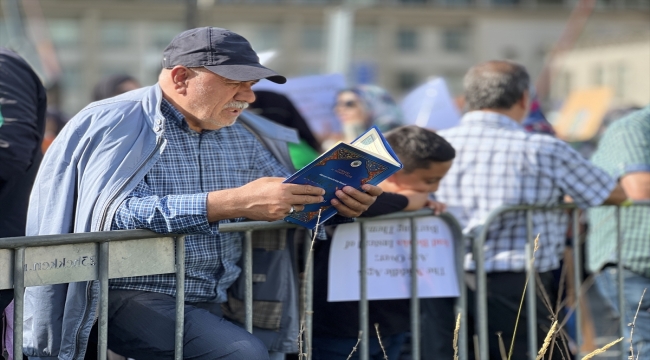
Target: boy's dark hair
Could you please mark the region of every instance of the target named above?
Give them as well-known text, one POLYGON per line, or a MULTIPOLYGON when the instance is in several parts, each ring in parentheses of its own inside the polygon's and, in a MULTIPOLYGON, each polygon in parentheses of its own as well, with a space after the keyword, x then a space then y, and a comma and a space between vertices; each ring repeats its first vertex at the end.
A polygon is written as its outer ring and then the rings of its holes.
POLYGON ((386 133, 385 137, 388 142, 402 163, 404 173, 410 173, 419 168, 427 169, 432 162, 446 162, 454 159, 455 155, 455 149, 441 136, 430 130, 413 125, 409 126, 403 126, 392 130, 386 133))

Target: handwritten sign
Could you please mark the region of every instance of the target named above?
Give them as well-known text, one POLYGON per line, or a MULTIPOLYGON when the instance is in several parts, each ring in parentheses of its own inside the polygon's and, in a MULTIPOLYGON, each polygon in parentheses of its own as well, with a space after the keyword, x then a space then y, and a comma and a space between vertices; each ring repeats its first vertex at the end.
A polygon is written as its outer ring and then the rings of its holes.
MULTIPOLYGON (((367 257, 367 287, 369 300, 410 298, 411 270, 411 256, 410 223, 408 219, 400 220, 365 222, 367 257)), ((453 236, 447 224, 440 218, 431 216, 417 219, 418 261, 417 259, 419 297, 454 297, 459 296, 458 282, 455 268, 453 236)), ((338 225, 332 241, 329 263, 328 302, 359 300, 360 274, 359 223, 338 225)))
POLYGON ((321 134, 337 133, 341 131, 341 126, 333 110, 335 103, 337 93, 346 87, 345 78, 340 74, 330 74, 326 75, 317 75, 289 78, 286 83, 281 85, 273 83, 267 80, 262 80, 253 87, 254 92, 259 90, 272 91, 287 96, 305 119, 313 133, 317 135, 321 134))

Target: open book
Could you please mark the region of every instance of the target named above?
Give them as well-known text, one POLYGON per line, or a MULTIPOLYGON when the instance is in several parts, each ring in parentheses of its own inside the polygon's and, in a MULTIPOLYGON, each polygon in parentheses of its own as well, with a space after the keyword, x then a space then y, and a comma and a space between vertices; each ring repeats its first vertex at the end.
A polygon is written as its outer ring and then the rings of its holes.
POLYGON ((285 180, 285 183, 306 184, 322 188, 326 191, 323 203, 306 205, 304 210, 287 216, 284 220, 312 229, 317 225, 319 209, 321 212, 320 223, 322 223, 335 215, 337 211, 331 204, 331 200, 336 197, 335 192, 345 186, 350 186, 360 190, 363 184, 377 185, 388 177, 402 168, 401 163, 381 133, 376 127, 372 127, 350 144, 339 142, 312 162, 285 180))

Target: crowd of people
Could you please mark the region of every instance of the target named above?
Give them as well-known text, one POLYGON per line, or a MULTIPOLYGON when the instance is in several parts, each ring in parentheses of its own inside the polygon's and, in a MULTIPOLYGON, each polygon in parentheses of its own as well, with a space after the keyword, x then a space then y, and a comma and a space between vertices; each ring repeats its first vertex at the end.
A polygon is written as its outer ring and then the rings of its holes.
MULTIPOLYGON (((227 29, 204 27, 185 31, 175 37, 162 54, 162 67, 157 84, 143 87, 131 75, 108 76, 93 91, 93 102, 66 122, 46 111, 46 91, 29 65, 10 49, 0 51, 0 238, 145 228, 158 233, 186 234, 184 359, 287 359, 298 352, 300 309, 299 283, 306 259, 296 255, 306 230, 270 231, 255 235, 253 256, 255 275, 253 334, 243 329, 242 235, 237 233, 219 233, 220 224, 250 220, 277 221, 309 204, 323 203, 323 188, 282 183, 286 177, 315 159, 335 141, 350 142, 374 125, 379 127, 404 167, 376 186, 342 187, 330 203, 339 213, 321 226, 314 248, 313 360, 356 359, 359 324, 358 302, 327 302, 328 283, 347 280, 328 278, 331 238, 337 226, 364 217, 428 208, 436 215, 446 211, 456 218, 469 241, 481 230, 489 213, 503 205, 556 205, 569 201, 584 209, 604 204, 627 206, 633 201, 650 199, 650 105, 617 121, 606 131, 591 161, 555 136, 531 91, 531 80, 524 66, 507 60, 488 61, 469 68, 464 80, 464 114, 458 126, 438 132, 406 124, 392 95, 376 85, 357 85, 338 92, 334 110, 344 130, 334 138, 320 139, 287 96, 252 88, 262 78, 282 85, 287 79, 262 64, 246 39, 227 29)), ((506 344, 514 343, 512 359, 528 359, 527 322, 536 322, 539 345, 561 312, 545 305, 560 303, 558 272, 562 265, 569 219, 563 210, 534 212, 533 231, 540 236, 534 264, 543 294, 538 294, 536 319, 518 311, 526 282, 526 213, 508 212, 489 225, 484 249, 488 296, 489 359, 502 359, 497 332, 506 344)), ((28 287, 25 292, 24 355, 31 359, 90 359, 95 357, 99 288, 95 281, 28 287)), ((174 352, 176 278, 172 273, 110 280, 109 289, 108 346, 113 355, 136 359, 169 359, 174 352)), ((621 321, 631 322, 643 290, 650 282, 648 209, 623 208, 623 254, 626 302, 621 321)), ((615 223, 609 207, 589 210, 588 264, 600 291, 618 312, 615 223)), ((376 300, 369 303, 369 323, 380 325, 382 337, 370 335, 370 358, 400 360, 410 333, 409 300, 376 300)), ((455 319, 453 298, 422 299, 422 359, 453 359, 452 339, 455 319)), ((468 247, 464 263, 468 300, 467 331, 472 339, 476 314, 476 264, 468 247)), ((633 344, 638 348, 650 341, 650 299, 644 299, 637 323, 633 344)), ((0 311, 11 303, 13 290, 0 290, 0 311)), ((555 360, 570 356, 558 350, 552 353, 555 360)), ((468 358, 474 358, 475 346, 470 341, 468 358)), ((650 359, 650 351, 641 351, 641 358, 650 359)))

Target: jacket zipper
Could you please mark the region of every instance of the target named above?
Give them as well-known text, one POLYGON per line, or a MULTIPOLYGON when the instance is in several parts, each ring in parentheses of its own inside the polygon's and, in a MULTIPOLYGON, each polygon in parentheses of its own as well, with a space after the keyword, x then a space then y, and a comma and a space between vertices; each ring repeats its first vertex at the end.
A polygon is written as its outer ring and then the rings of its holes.
MULTIPOLYGON (((114 202, 117 197, 124 189, 128 185, 129 181, 125 181, 123 185, 119 189, 111 198, 107 203, 100 224, 99 230, 101 231, 104 227, 110 206, 114 202)), ((82 321, 76 333, 75 340, 76 348, 75 346, 74 354, 72 358, 75 359, 79 351, 80 347, 79 340, 80 342, 80 333, 83 325, 87 320, 88 315, 89 311, 87 305, 82 318, 82 321)), ((155 155, 162 144, 162 137, 158 136, 156 141, 156 145, 153 151, 149 155, 146 160, 142 163, 134 173, 136 174, 148 163, 151 158, 155 155)), ((86 304, 90 303, 91 293, 90 289, 91 287, 91 282, 88 282, 86 296, 86 304)))
POLYGON ((73 360, 75 359, 77 354, 78 354, 78 349, 80 349, 80 343, 79 345, 80 338, 80 334, 83 324, 87 321, 88 313, 88 304, 90 300, 91 288, 91 282, 87 282, 86 293, 86 303, 84 311, 82 318, 82 321, 81 321, 75 337, 75 346, 74 353, 72 357, 73 360))

